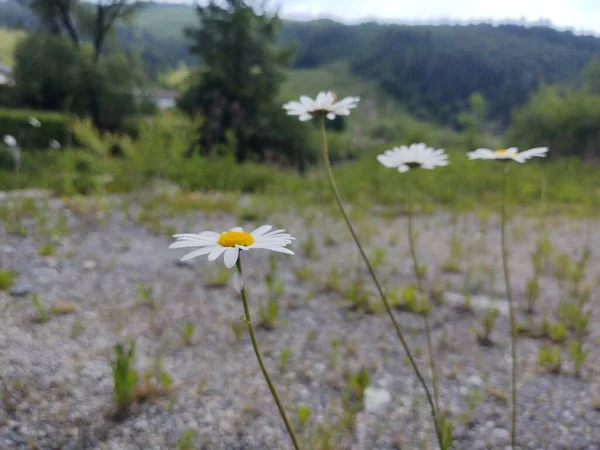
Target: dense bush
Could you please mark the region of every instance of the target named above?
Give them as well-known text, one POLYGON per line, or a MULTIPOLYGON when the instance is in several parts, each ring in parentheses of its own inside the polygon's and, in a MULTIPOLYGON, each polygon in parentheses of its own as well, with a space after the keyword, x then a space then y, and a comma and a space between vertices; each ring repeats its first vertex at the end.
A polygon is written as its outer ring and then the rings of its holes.
POLYGON ((0 139, 5 135, 12 135, 18 140, 19 144, 24 151, 48 149, 50 140, 55 140, 63 144, 69 141, 69 134, 70 116, 61 113, 29 110, 0 109, 0 139), (29 123, 29 117, 33 117, 40 121, 41 125, 38 129, 34 127, 29 123))
POLYGON ((137 113, 141 105, 137 102, 134 94, 137 88, 141 92, 142 79, 137 59, 122 54, 112 53, 96 61, 87 45, 78 48, 68 41, 55 36, 40 34, 34 34, 19 42, 15 50, 15 91, 14 95, 17 102, 31 108, 46 110, 68 111, 76 115, 93 117, 96 124, 108 129, 118 129, 127 115, 137 113))
POLYGON ((523 148, 527 148, 545 145, 551 147, 551 156, 577 156, 589 160, 596 160, 600 155, 600 95, 594 95, 586 90, 574 91, 568 88, 548 87, 542 89, 534 95, 527 105, 516 111, 513 122, 508 134, 509 141, 523 148))

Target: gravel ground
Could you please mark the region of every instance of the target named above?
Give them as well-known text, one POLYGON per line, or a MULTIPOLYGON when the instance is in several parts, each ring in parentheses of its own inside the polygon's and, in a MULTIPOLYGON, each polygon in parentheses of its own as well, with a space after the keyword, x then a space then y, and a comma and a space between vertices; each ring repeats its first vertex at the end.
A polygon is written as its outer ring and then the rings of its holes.
MULTIPOLYGON (((161 218, 161 233, 139 220, 140 202, 133 197, 64 201, 33 193, 38 213, 19 215, 21 234, 14 233, 12 219, 5 217, 0 236, 0 265, 18 274, 11 292, 0 292, 0 449, 182 449, 184 433, 194 432, 193 449, 287 449, 291 447, 264 380, 260 376, 247 333, 237 337, 232 330, 244 311, 232 284, 213 286, 223 264, 198 260, 191 264, 177 263, 184 251, 169 250, 168 231, 222 230, 241 224, 234 213, 197 211, 161 218), (168 389, 159 385, 125 415, 116 414, 112 393, 111 360, 115 343, 135 338, 138 373, 168 373, 173 380, 168 389), (35 292, 44 308, 56 307, 62 314, 50 314, 47 321, 38 321, 28 291, 35 292), (186 343, 181 331, 188 321, 196 327, 191 343, 186 343), (52 224, 68 223, 70 232, 54 239, 52 224), (50 242, 57 248, 55 256, 39 256, 41 246, 50 242)), ((271 214, 264 222, 286 227, 296 238, 296 256, 277 255, 277 279, 284 282, 285 293, 267 289, 268 255, 260 252, 244 253, 245 274, 255 324, 260 322, 259 305, 278 297, 279 314, 274 328, 257 331, 261 349, 288 411, 302 436, 303 448, 358 450, 436 448, 429 416, 423 396, 386 315, 382 313, 373 291, 370 296, 376 313, 355 311, 345 295, 323 288, 334 267, 344 287, 362 278, 366 290, 372 286, 347 232, 339 219, 307 211, 271 214), (354 399, 355 417, 347 412, 348 376, 363 368, 370 373, 370 384, 362 401, 354 399), (295 409, 302 404, 311 410, 305 430, 301 430, 295 409)), ((417 217, 418 252, 427 269, 427 285, 446 298, 433 307, 431 318, 440 382, 440 403, 455 422, 455 449, 504 449, 509 443, 508 405, 510 368, 509 328, 499 251, 499 223, 494 215, 484 222, 475 215, 454 216, 441 212, 417 217), (472 330, 488 305, 496 305, 501 312, 491 337, 493 346, 478 345, 472 330), (460 236, 462 251, 455 274, 441 270, 448 258, 453 235, 460 236), (471 299, 472 310, 465 309, 466 295, 471 299)), ((519 446, 524 449, 600 449, 600 311, 598 293, 600 266, 600 227, 593 221, 587 238, 592 252, 584 280, 593 294, 586 308, 591 323, 584 343, 589 354, 580 379, 576 378, 565 346, 561 374, 549 374, 538 368, 538 349, 545 341, 521 336, 518 342, 519 376, 519 446)), ((587 223, 573 219, 517 217, 510 224, 512 283, 517 304, 523 305, 537 237, 547 231, 555 252, 580 257, 587 223)), ((357 227, 371 255, 379 254, 378 272, 385 286, 398 291, 414 282, 406 239, 406 216, 360 218, 357 227)), ((557 320, 555 309, 568 290, 552 275, 543 275, 535 320, 557 320)), ((424 372, 426 365, 425 337, 421 316, 398 310, 396 314, 424 372)), ((24 202, 0 195, 4 209, 24 202)), ((263 221, 241 223, 248 229, 263 221)), ((156 203, 154 213, 160 216, 162 204, 156 203)))

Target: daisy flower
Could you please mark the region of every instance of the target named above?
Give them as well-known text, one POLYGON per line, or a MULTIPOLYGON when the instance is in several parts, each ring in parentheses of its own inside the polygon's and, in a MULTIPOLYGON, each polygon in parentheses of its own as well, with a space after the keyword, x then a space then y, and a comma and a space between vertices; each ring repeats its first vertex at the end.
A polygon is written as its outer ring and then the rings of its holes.
POLYGON ((17 146, 17 142, 15 138, 13 136, 9 135, 5 135, 3 139, 4 143, 9 147, 15 147, 17 146))
POLYGON ((395 147, 377 156, 378 161, 385 166, 391 168, 398 168, 399 172, 403 173, 415 168, 434 169, 435 167, 448 165, 448 156, 443 149, 436 149, 429 147, 423 143, 419 143, 408 146, 395 147))
POLYGON ((300 97, 300 101, 292 101, 282 105, 289 115, 294 115, 299 116, 299 120, 306 121, 311 119, 316 116, 325 115, 328 119, 333 120, 337 115, 346 116, 350 115, 350 110, 356 107, 360 99, 359 97, 347 97, 338 102, 335 94, 330 91, 325 92, 321 91, 314 100, 304 95, 300 97))
POLYGON ((57 150, 61 148, 61 145, 57 140, 53 139, 49 141, 49 146, 53 149, 57 150))
POLYGON ((36 118, 32 116, 28 118, 28 123, 32 126, 36 128, 42 127, 41 126, 41 122, 36 118))
POLYGON ((197 234, 193 233, 174 234, 176 241, 168 247, 172 249, 200 247, 181 257, 181 261, 186 261, 199 256, 208 255, 208 261, 214 261, 223 253, 226 268, 231 268, 236 264, 240 250, 263 249, 294 255, 292 251, 285 247, 296 239, 282 229, 271 231, 272 226, 264 225, 251 232, 244 231, 240 226, 218 234, 212 231, 205 231, 197 234))
POLYGON ((517 147, 511 147, 506 149, 494 150, 484 148, 480 148, 466 154, 472 160, 476 159, 497 160, 512 160, 520 163, 524 163, 527 160, 533 157, 545 157, 548 151, 548 147, 540 147, 534 148, 521 152, 519 152, 517 147))

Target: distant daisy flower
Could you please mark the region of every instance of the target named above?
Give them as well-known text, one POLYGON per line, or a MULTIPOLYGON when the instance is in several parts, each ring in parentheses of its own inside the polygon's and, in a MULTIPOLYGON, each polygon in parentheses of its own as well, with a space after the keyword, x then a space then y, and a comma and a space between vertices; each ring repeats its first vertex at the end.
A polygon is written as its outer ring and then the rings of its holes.
POLYGON ((208 255, 208 261, 215 261, 220 255, 224 253, 224 262, 226 267, 231 268, 236 264, 240 250, 263 249, 294 255, 286 246, 296 239, 282 229, 271 231, 272 225, 263 225, 250 233, 245 231, 240 226, 219 234, 211 231, 205 231, 198 234, 191 233, 177 234, 173 236, 177 241, 168 247, 172 249, 195 247, 201 247, 181 257, 181 261, 186 261, 199 256, 208 255))
POLYGON ((36 128, 42 127, 41 126, 41 122, 36 118, 32 116, 28 118, 28 123, 32 126, 36 128))
POLYGON ((494 150, 484 148, 480 148, 466 154, 472 160, 476 159, 497 160, 512 160, 523 164, 525 161, 534 157, 545 157, 548 151, 548 147, 543 147, 533 148, 519 153, 517 147, 511 147, 506 149, 494 150))
POLYGON ((49 145, 51 148, 57 150, 61 148, 61 144, 56 140, 52 139, 51 141, 50 139, 49 145))
POLYGON ((9 147, 15 147, 17 146, 17 142, 15 138, 13 136, 9 135, 5 135, 3 139, 4 143, 9 147))
POLYGON ((300 97, 300 101, 292 101, 282 105, 289 115, 294 115, 299 116, 299 120, 306 121, 311 119, 316 116, 325 115, 328 119, 333 120, 337 115, 342 116, 348 116, 351 109, 355 108, 360 100, 360 97, 347 97, 336 103, 336 95, 330 91, 325 92, 323 91, 318 93, 316 99, 314 100, 304 95, 300 97))
POLYGON ((443 149, 436 149, 429 147, 423 143, 419 143, 408 146, 395 147, 377 156, 378 161, 385 166, 391 168, 398 168, 399 172, 403 173, 413 169, 421 168, 426 169, 433 169, 436 167, 448 165, 448 156, 443 149))

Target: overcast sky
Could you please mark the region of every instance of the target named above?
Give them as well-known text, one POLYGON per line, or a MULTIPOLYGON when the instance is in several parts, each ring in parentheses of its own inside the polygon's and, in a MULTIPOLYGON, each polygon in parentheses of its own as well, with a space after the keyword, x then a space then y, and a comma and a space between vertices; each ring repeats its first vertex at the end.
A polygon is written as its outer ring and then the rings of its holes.
POLYGON ((306 18, 326 16, 354 22, 370 17, 386 21, 418 22, 447 21, 463 21, 502 20, 506 19, 534 21, 549 20, 557 27, 574 29, 574 31, 590 31, 600 34, 600 0, 416 0, 274 0, 281 5, 281 12, 284 17, 302 16, 306 18))

